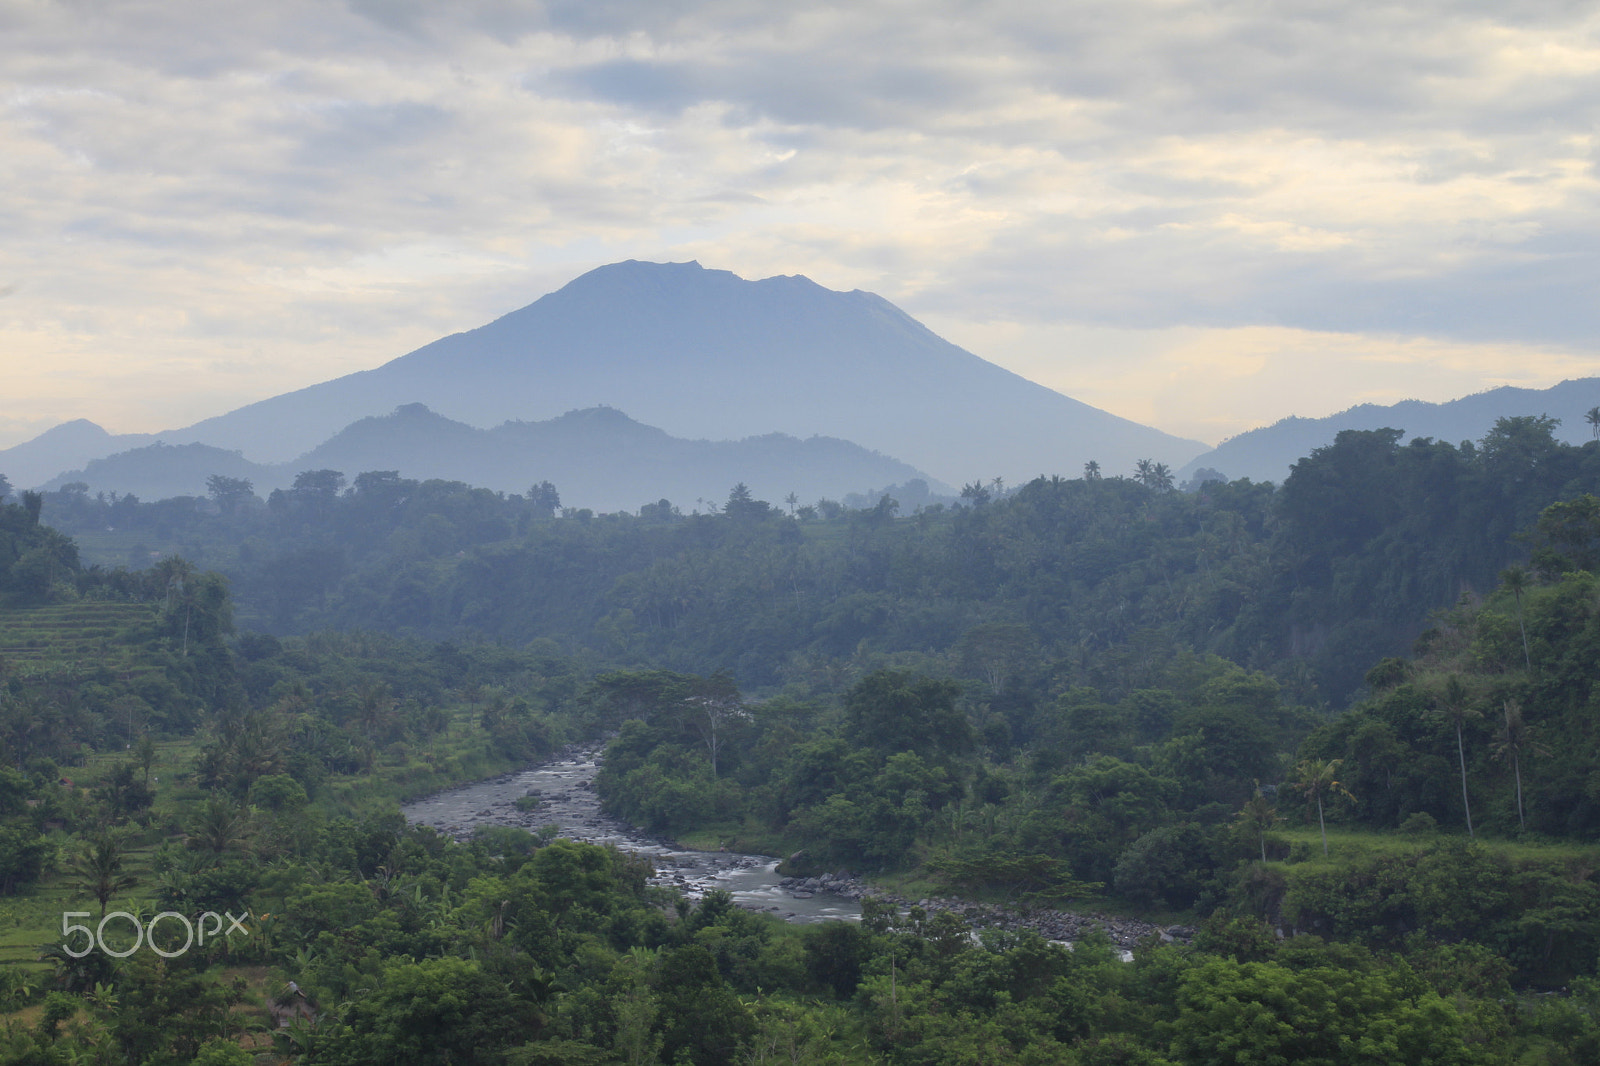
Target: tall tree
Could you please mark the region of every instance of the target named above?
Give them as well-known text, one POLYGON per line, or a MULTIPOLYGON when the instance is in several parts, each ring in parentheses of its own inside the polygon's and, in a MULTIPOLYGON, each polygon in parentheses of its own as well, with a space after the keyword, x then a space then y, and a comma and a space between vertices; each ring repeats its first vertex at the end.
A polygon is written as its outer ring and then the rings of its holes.
POLYGON ((1325 857, 1328 853, 1324 814, 1324 797, 1343 796, 1354 799, 1352 795, 1336 777, 1342 760, 1305 760, 1298 765, 1295 778, 1289 787, 1316 802, 1325 857))
POLYGON ((1236 820, 1239 825, 1253 829, 1257 832, 1262 862, 1266 862, 1265 836, 1279 820, 1275 806, 1258 787, 1252 797, 1239 811, 1236 820))
POLYGON ((1600 405, 1589 409, 1584 416, 1586 421, 1591 427, 1593 435, 1596 440, 1600 440, 1600 405))
POLYGON ((528 498, 531 507, 535 514, 542 519, 553 519, 561 507, 560 495, 555 485, 546 479, 531 486, 528 498))
POLYGON ((233 516, 247 499, 253 498, 253 483, 247 478, 236 478, 218 474, 213 474, 206 480, 207 491, 224 515, 233 516))
POLYGON ((1462 793, 1466 822, 1470 838, 1476 838, 1471 816, 1464 754, 1463 730, 1465 722, 1470 719, 1482 717, 1481 711, 1474 707, 1471 694, 1457 675, 1450 675, 1434 696, 1434 714, 1453 726, 1456 734, 1462 793))
POLYGON ((1494 745, 1494 753, 1497 758, 1509 757, 1513 764, 1519 827, 1525 830, 1525 821, 1522 784, 1520 774, 1520 757, 1524 750, 1537 754, 1548 754, 1548 750, 1532 741, 1530 728, 1524 720, 1520 703, 1515 700, 1503 700, 1503 722, 1494 745))
POLYGON ((741 696, 731 674, 724 670, 704 679, 698 679, 691 683, 689 696, 685 700, 693 726, 707 748, 713 779, 719 774, 719 755, 728 724, 746 718, 741 696))
POLYGON ((1528 575, 1525 569, 1519 566, 1514 566, 1502 572, 1501 581, 1514 598, 1525 661, 1525 667, 1531 674, 1531 660, 1523 613, 1522 596, 1527 586, 1528 575))

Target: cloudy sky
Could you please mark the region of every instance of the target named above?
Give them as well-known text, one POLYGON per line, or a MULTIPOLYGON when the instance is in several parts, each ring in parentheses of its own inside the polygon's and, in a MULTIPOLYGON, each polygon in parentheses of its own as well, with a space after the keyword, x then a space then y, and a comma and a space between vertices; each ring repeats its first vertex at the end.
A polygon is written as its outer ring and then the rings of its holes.
POLYGON ((378 364, 446 333, 478 326, 607 261, 692 259, 751 278, 802 273, 831 288, 874 290, 976 353, 1106 410, 1209 442, 1289 414, 1323 415, 1359 402, 1450 398, 1505 383, 1539 386, 1600 372, 1600 128, 1600 8, 1591 2, 1366 3, 1181 0, 787 3, 667 0, 257 2, 0 0, 0 446, 78 416, 120 432, 170 429, 266 396, 378 364))

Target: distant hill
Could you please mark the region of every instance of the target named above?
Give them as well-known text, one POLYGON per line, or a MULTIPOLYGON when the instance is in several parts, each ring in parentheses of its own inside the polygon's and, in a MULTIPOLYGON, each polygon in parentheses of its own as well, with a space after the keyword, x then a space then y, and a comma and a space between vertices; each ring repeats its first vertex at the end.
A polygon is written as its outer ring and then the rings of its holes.
POLYGON ((39 486, 62 471, 81 467, 92 460, 150 443, 156 438, 145 434, 113 435, 91 421, 79 419, 59 425, 28 441, 0 451, 0 470, 18 490, 39 486))
POLYGON ((213 474, 250 479, 258 495, 289 486, 298 472, 314 469, 340 469, 349 479, 369 470, 397 470, 406 478, 457 480, 506 492, 526 492, 533 483, 548 480, 556 485, 565 504, 606 511, 632 510, 664 498, 688 511, 701 499, 720 501, 741 480, 759 497, 777 503, 791 492, 807 502, 921 478, 936 492, 953 493, 950 487, 908 465, 841 440, 769 434, 740 441, 681 440, 606 407, 575 411, 545 422, 509 422, 486 431, 440 416, 421 404, 408 404, 385 416, 359 419, 294 461, 278 464, 254 464, 237 453, 199 444, 153 444, 94 461, 51 480, 45 488, 81 481, 97 491, 131 492, 144 499, 205 494, 206 479, 213 474))
POLYGON ((952 484, 999 475, 1014 483, 1044 473, 1076 474, 1092 458, 1108 472, 1130 471, 1140 457, 1180 466, 1205 448, 1093 408, 1020 377, 945 341, 882 298, 863 291, 833 292, 801 276, 750 281, 694 263, 662 264, 631 261, 598 268, 522 309, 472 331, 444 338, 377 368, 287 393, 161 436, 167 443, 198 442, 240 451, 255 462, 283 463, 318 445, 359 417, 380 415, 418 401, 448 417, 483 429, 508 421, 549 419, 575 409, 610 406, 679 438, 737 440, 777 432, 800 438, 833 437, 901 458, 952 484))
POLYGON ((1208 467, 1232 479, 1283 482, 1291 465, 1317 448, 1331 444, 1340 430, 1403 429, 1406 441, 1423 436, 1456 444, 1480 440, 1500 417, 1548 415, 1562 420, 1556 437, 1570 443, 1580 443, 1594 436, 1583 415, 1600 403, 1600 377, 1569 380, 1544 390, 1503 387, 1442 403, 1410 400, 1387 406, 1360 405, 1324 418, 1286 418, 1272 425, 1242 433, 1186 464, 1176 475, 1179 482, 1208 467))
POLYGON ((57 475, 41 487, 54 491, 67 484, 80 483, 88 485, 90 492, 115 492, 120 495, 132 494, 144 500, 205 495, 207 479, 212 475, 251 479, 259 491, 275 482, 278 475, 274 469, 249 462, 238 453, 200 444, 169 445, 159 442, 90 461, 82 468, 57 475))

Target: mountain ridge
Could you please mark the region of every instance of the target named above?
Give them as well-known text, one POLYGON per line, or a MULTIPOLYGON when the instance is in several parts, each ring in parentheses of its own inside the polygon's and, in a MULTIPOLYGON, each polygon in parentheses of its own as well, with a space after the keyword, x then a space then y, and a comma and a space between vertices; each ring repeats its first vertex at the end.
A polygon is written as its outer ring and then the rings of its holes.
POLYGON ((286 464, 255 464, 236 451, 199 443, 172 444, 161 441, 89 462, 82 468, 57 475, 44 488, 82 482, 91 491, 131 492, 145 499, 204 495, 211 474, 250 479, 259 495, 290 486, 298 472, 336 468, 350 477, 372 470, 395 470, 406 478, 453 480, 505 492, 525 492, 538 481, 553 481, 568 505, 607 511, 632 510, 664 498, 681 506, 702 499, 721 499, 734 484, 743 482, 756 494, 775 501, 791 493, 807 501, 921 479, 936 493, 953 495, 954 490, 910 465, 842 440, 819 437, 802 440, 778 433, 735 441, 684 440, 607 407, 573 411, 544 422, 510 422, 483 430, 446 418, 419 403, 404 405, 389 414, 358 419, 316 447, 286 464))
POLYGON ((769 433, 839 438, 905 461, 950 484, 1002 475, 1013 483, 1046 473, 1073 473, 1091 458, 1107 470, 1130 469, 1140 457, 1180 465, 1206 447, 1111 415, 1006 370, 950 343, 880 296, 862 290, 836 292, 798 274, 751 281, 694 263, 659 264, 631 260, 594 269, 535 301, 472 330, 450 334, 379 366, 266 399, 150 438, 238 450, 257 463, 277 464, 302 455, 362 416, 378 416, 415 401, 478 429, 514 420, 545 420, 575 409, 610 406, 683 439, 740 440, 769 433))
POLYGON ((1179 481, 1209 467, 1232 479, 1283 482, 1292 464, 1318 447, 1332 444, 1340 430, 1402 429, 1405 440, 1427 437, 1453 443, 1481 440, 1498 418, 1546 415, 1562 420, 1555 436, 1568 443, 1581 443, 1593 436, 1583 414, 1600 403, 1600 377, 1568 379, 1546 389, 1501 386, 1443 402, 1408 399, 1389 405, 1361 404, 1322 418, 1286 417, 1277 422, 1236 435, 1181 467, 1177 475, 1179 481))

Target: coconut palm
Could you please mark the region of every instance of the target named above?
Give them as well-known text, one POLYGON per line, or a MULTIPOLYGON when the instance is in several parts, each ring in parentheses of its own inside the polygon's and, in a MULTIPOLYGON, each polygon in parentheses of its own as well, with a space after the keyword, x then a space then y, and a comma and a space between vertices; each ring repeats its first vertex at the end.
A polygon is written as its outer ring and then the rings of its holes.
POLYGON ((1336 777, 1342 760, 1307 760, 1300 763, 1296 770, 1296 777, 1289 787, 1303 794, 1316 803, 1325 857, 1328 853, 1324 814, 1324 797, 1343 796, 1351 799, 1355 798, 1336 777))
POLYGON ((1527 585, 1528 576, 1526 570, 1518 565, 1501 572, 1501 581, 1514 598, 1524 654, 1526 668, 1531 674, 1531 660, 1522 607, 1522 597, 1527 585))
POLYGON ((1263 864, 1268 860, 1265 848, 1265 835, 1280 820, 1275 807, 1258 787, 1253 796, 1241 809, 1236 817, 1236 821, 1243 826, 1257 830, 1263 864))
POLYGON ((1457 676, 1451 675, 1434 698, 1435 705, 1433 713, 1454 726, 1458 747, 1458 758, 1466 822, 1470 838, 1475 838, 1470 809, 1464 754, 1463 728, 1466 720, 1482 717, 1482 712, 1473 706, 1470 694, 1457 676))
POLYGON ((1519 824, 1519 828, 1525 828, 1525 823, 1522 786, 1520 775, 1520 756, 1525 750, 1532 754, 1549 755, 1549 750, 1531 741, 1531 729, 1524 720, 1520 703, 1515 700, 1504 700, 1503 705, 1504 721, 1495 741, 1494 754, 1497 758, 1510 757, 1513 763, 1519 824))
POLYGON ((1591 427, 1595 439, 1600 440, 1600 405, 1592 408, 1585 414, 1585 420, 1591 427))
POLYGON ((125 834, 107 831, 85 841, 69 856, 65 867, 71 887, 84 889, 98 901, 102 919, 110 898, 138 884, 140 880, 134 875, 124 871, 127 849, 127 839, 125 834))
POLYGON ((244 849, 248 843, 253 829, 250 811, 242 805, 233 803, 222 792, 213 792, 188 825, 187 843, 192 848, 219 858, 226 853, 244 849))

